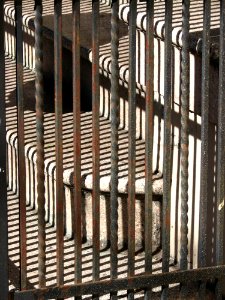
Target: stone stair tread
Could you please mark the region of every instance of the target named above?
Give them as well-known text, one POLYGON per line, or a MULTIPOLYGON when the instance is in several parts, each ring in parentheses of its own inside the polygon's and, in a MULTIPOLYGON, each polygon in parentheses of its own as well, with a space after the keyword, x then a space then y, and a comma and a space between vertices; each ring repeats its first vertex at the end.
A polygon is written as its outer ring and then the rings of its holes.
MULTIPOLYGON (((20 259, 19 230, 19 198, 17 194, 8 189, 7 201, 8 207, 8 235, 9 241, 8 245, 9 261, 9 290, 20 289, 20 268, 19 263, 20 259)), ((38 220, 37 211, 27 207, 26 213, 27 227, 27 288, 30 289, 38 288, 39 279, 38 274, 38 220)), ((46 287, 57 286, 56 265, 56 229, 46 222, 46 287)), ((74 277, 75 271, 74 269, 75 249, 74 239, 69 239, 65 236, 64 241, 64 258, 63 262, 64 270, 64 284, 69 285, 74 283, 74 277)), ((93 264, 93 247, 85 242, 82 246, 82 282, 88 282, 92 280, 93 264)), ((110 249, 106 248, 100 252, 100 280, 106 280, 110 279, 110 249)), ((127 265, 128 255, 127 250, 118 251, 118 278, 127 278, 127 265)), ((145 252, 143 251, 135 254, 135 275, 139 275, 144 274, 145 260, 145 252)), ((158 274, 162 273, 162 251, 159 251, 152 255, 152 270, 153 274, 158 274)), ((170 285, 169 295, 168 299, 179 299, 180 284, 170 285)), ((152 300, 160 299, 161 293, 161 286, 153 289, 151 297, 152 300)), ((190 294, 185 299, 197 299, 198 291, 196 286, 189 291, 190 294)), ((144 291, 137 290, 134 295, 134 299, 144 299, 144 291)), ((171 272, 179 270, 178 265, 174 264, 173 260, 170 260, 170 264, 169 271, 171 272)), ((118 296, 120 300, 127 299, 127 291, 119 291, 118 296)), ((110 294, 100 295, 100 300, 106 300, 110 299, 110 294)), ((206 294, 207 299, 213 299, 212 292, 207 289, 206 294)), ((88 295, 82 297, 83 300, 92 298, 88 295)), ((68 300, 74 300, 74 298, 68 298, 68 300)))
MULTIPOLYGON (((19 236, 19 199, 18 195, 10 190, 8 190, 9 224, 8 237, 9 235, 9 268, 10 290, 18 288, 20 283, 19 278, 19 259, 20 255, 19 236)), ((28 288, 32 289, 38 287, 38 221, 37 211, 27 207, 26 217, 27 223, 27 280, 28 288)), ((46 286, 48 287, 56 285, 56 229, 46 222, 46 286)), ((64 283, 68 285, 74 283, 74 261, 75 257, 74 246, 74 239, 69 239, 65 236, 64 241, 64 283)), ((82 282, 87 282, 92 280, 93 257, 93 249, 91 245, 84 243, 82 246, 82 282)), ((110 279, 110 249, 106 248, 100 252, 100 280, 106 280, 110 279)), ((128 257, 127 250, 123 250, 118 252, 118 278, 125 278, 127 275, 127 261, 128 257)), ((144 273, 145 259, 144 251, 135 254, 135 273, 136 275, 144 273)), ((162 252, 159 251, 152 256, 153 268, 153 273, 162 273, 162 252)), ((171 260, 170 267, 170 271, 174 271, 178 269, 171 260)), ((120 292, 121 298, 126 299, 127 295, 123 292, 120 292)), ((109 299, 109 295, 105 295, 102 299, 109 299)), ((86 297, 81 298, 86 300, 86 297)))
MULTIPOLYGON (((103 2, 100 5, 100 27, 99 44, 101 45, 100 50, 100 67, 108 72, 107 64, 109 54, 110 57, 111 49, 110 42, 111 38, 110 34, 111 26, 110 7, 103 2)), ((81 55, 85 58, 91 60, 92 56, 91 51, 92 46, 91 27, 92 17, 91 13, 92 5, 90 0, 81 1, 81 24, 80 28, 81 32, 80 36, 81 38, 81 55)), ((63 46, 72 50, 72 10, 71 1, 68 0, 64 1, 62 6, 63 10, 63 14, 62 18, 63 22, 63 46)), ((43 34, 52 40, 54 37, 54 8, 51 0, 47 0, 43 8, 43 34)), ((33 4, 29 1, 23 1, 23 24, 31 35, 34 29, 34 15, 33 4)), ((15 15, 14 2, 9 0, 5 6, 5 15, 12 20, 15 20, 15 15)), ((125 40, 122 40, 122 47, 124 43, 128 45, 128 35, 127 37, 128 30, 127 25, 120 21, 120 30, 119 37, 125 37, 125 40)), ((128 57, 127 52, 125 59, 128 64, 128 57)), ((123 75, 120 78, 125 79, 123 75)))
MULTIPOLYGON (((110 77, 111 71, 111 57, 110 30, 111 26, 110 15, 110 2, 107 0, 100 1, 100 25, 101 29, 100 34, 100 68, 107 72, 110 77)), ((127 1, 121 1, 119 11, 120 21, 119 25, 120 31, 119 35, 120 39, 119 52, 120 79, 128 84, 129 72, 128 66, 129 60, 129 51, 128 28, 129 4, 122 4, 127 1)), ((91 13, 91 0, 81 1, 81 54, 87 59, 92 61, 92 55, 91 24, 92 20, 91 13)), ((198 39, 202 31, 202 13, 203 6, 202 1, 191 1, 190 30, 193 41, 191 45, 192 50, 196 50, 198 39)), ((63 46, 72 50, 72 6, 71 1, 65 0, 62 5, 63 9, 63 46)), ((182 46, 181 35, 182 13, 181 15, 182 4, 179 0, 174 1, 173 20, 173 30, 172 35, 173 43, 178 46, 182 46)), ((53 16, 54 12, 53 1, 47 0, 43 8, 43 15, 44 33, 53 40, 54 20, 53 16)), ((164 40, 164 24, 165 14, 164 1, 155 1, 155 15, 154 13, 155 35, 164 40)), ((34 30, 34 18, 33 3, 29 1, 23 1, 23 23, 30 31, 34 30)), ((146 2, 140 1, 137 7, 137 28, 146 32, 146 2)), ((219 2, 214 0, 212 3, 212 25, 213 35, 218 35, 219 21, 219 2)), ((9 17, 14 20, 15 16, 13 1, 8 1, 5 5, 5 14, 9 17)), ((140 75, 137 74, 137 87, 145 91, 145 80, 140 80, 140 75)), ((217 40, 217 37, 212 37, 214 42, 217 40)), ((141 70, 136 72, 143 72, 142 68, 141 70)))
MULTIPOLYGON (((190 29, 191 39, 202 34, 203 28, 203 2, 198 0, 190 0, 190 29)), ((182 28, 182 1, 178 0, 174 0, 173 3, 173 21, 172 40, 174 44, 180 47, 182 46, 182 34, 181 30, 182 28)), ((165 23, 165 1, 154 1, 154 25, 155 35, 160 38, 164 39, 165 23)), ((136 25, 139 30, 146 31, 146 24, 147 20, 146 9, 147 6, 146 1, 140 1, 137 5, 137 21, 136 25)), ((215 34, 219 28, 220 20, 219 12, 220 10, 220 4, 218 0, 212 1, 211 14, 211 26, 212 34, 215 34)), ((119 10, 119 18, 128 24, 129 14, 129 3, 125 3, 120 5, 119 10)))
MULTIPOLYGON (((82 187, 86 189, 92 189, 92 125, 92 112, 81 113, 81 163, 82 187)), ((104 117, 100 117, 100 190, 106 192, 110 192, 111 166, 110 156, 111 154, 111 134, 110 121, 104 117)), ((74 167, 73 154, 73 112, 63 113, 63 137, 64 175, 63 173, 64 184, 73 185, 73 171, 74 167)), ((45 169, 46 173, 54 178, 56 177, 55 170, 56 161, 55 160, 55 116, 53 112, 45 112, 44 115, 45 120, 44 124, 45 128, 45 169)), ((14 147, 17 147, 17 124, 15 100, 15 92, 13 88, 15 89, 15 82, 8 85, 6 79, 6 92, 7 114, 7 142, 14 147), (11 92, 8 91, 9 87, 11 92)), ((119 132, 119 178, 118 191, 121 193, 127 193, 128 181, 128 132, 120 127, 119 132)), ((36 165, 36 116, 34 106, 32 110, 25 110, 24 116, 25 124, 25 156, 36 165)), ((136 194, 144 194, 145 182, 145 141, 140 139, 136 139, 136 194)), ((33 87, 29 82, 34 80, 34 73, 30 70, 24 70, 25 85, 24 102, 35 99, 33 87), (28 93, 28 99, 25 97, 28 93)), ((158 194, 162 194, 162 179, 158 176, 153 176, 153 193, 158 194)), ((15 79, 15 62, 8 58, 6 61, 6 69, 8 69, 8 74, 15 79)))

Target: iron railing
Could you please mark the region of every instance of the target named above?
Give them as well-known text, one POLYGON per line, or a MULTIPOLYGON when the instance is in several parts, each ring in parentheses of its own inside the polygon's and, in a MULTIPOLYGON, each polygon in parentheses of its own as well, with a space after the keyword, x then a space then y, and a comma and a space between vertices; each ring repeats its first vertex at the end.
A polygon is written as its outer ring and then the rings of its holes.
MULTIPOLYGON (((72 47, 73 125, 73 160, 74 164, 73 181, 73 225, 75 245, 74 252, 74 284, 66 285, 64 281, 64 221, 65 213, 63 171, 63 83, 63 59, 62 0, 54 0, 54 98, 56 169, 55 185, 56 221, 56 253, 57 279, 56 286, 46 286, 46 265, 45 160, 44 145, 49 142, 44 137, 44 98, 43 41, 43 18, 42 13, 45 2, 40 0, 34 1, 35 23, 35 87, 36 109, 36 145, 38 237, 38 267, 39 287, 30 290, 27 285, 27 229, 26 172, 23 79, 23 0, 15 0, 16 73, 17 124, 18 138, 17 152, 18 160, 19 228, 20 242, 20 288, 10 293, 14 299, 42 299, 63 298, 71 296, 78 297, 90 295, 97 299, 102 295, 109 294, 112 299, 117 299, 117 293, 122 290, 126 290, 128 299, 133 299, 136 290, 143 290, 145 299, 150 299, 155 287, 160 287, 162 300, 170 297, 170 284, 179 284, 181 288, 177 293, 187 299, 191 284, 201 299, 205 299, 208 285, 218 300, 222 298, 222 287, 225 269, 224 260, 224 243, 225 155, 224 151, 225 121, 224 92, 225 82, 225 35, 224 31, 225 17, 225 1, 221 0, 219 5, 220 19, 217 28, 219 35, 219 54, 216 60, 211 57, 213 49, 210 32, 214 4, 219 1, 204 0, 202 9, 203 29, 197 39, 197 47, 202 42, 198 55, 202 61, 201 80, 201 109, 197 114, 201 116, 201 170, 199 212, 197 220, 199 224, 198 265, 192 270, 189 265, 188 246, 189 163, 189 137, 190 55, 193 51, 190 32, 190 5, 195 5, 195 1, 182 0, 181 45, 174 45, 172 34, 173 30, 173 8, 179 1, 166 0, 163 4, 165 8, 164 30, 161 39, 164 44, 164 94, 163 115, 164 123, 163 146, 163 189, 162 212, 162 268, 160 273, 153 273, 152 225, 153 205, 153 188, 152 169, 154 133, 154 56, 154 41, 159 38, 155 30, 155 1, 149 0, 146 5, 145 62, 145 153, 144 226, 144 244, 143 253, 145 262, 143 274, 135 274, 135 246, 136 160, 136 144, 137 84, 136 80, 137 8, 140 3, 135 0, 130 1, 128 30, 129 40, 128 123, 128 193, 127 272, 126 278, 121 278, 118 273, 118 203, 119 145, 120 103, 119 24, 119 0, 111 0, 111 65, 110 80, 111 84, 110 109, 111 139, 110 204, 110 231, 108 247, 110 254, 110 279, 102 280, 100 274, 100 234, 100 199, 101 195, 100 184, 100 144, 101 140, 100 121, 100 75, 101 77, 99 35, 101 30, 100 21, 100 0, 90 1, 92 12, 92 85, 92 153, 93 160, 92 175, 92 215, 93 241, 92 282, 82 282, 82 246, 83 242, 81 148, 81 71, 80 0, 73 0, 71 12, 72 47), (179 200, 180 207, 179 214, 180 220, 179 247, 177 256, 178 260, 176 272, 170 269, 171 252, 170 248, 173 241, 170 236, 171 230, 171 202, 173 198, 171 191, 171 180, 179 187, 179 180, 173 177, 172 168, 172 137, 173 77, 173 68, 180 68, 180 163, 181 191, 179 200), (209 242, 209 206, 212 200, 208 196, 210 143, 209 138, 210 64, 215 64, 218 69, 218 110, 216 140, 216 211, 211 218, 215 218, 216 259, 212 266, 207 263, 207 249, 209 242), (174 46, 179 49, 181 57, 181 66, 177 66, 173 59, 174 46)), ((9 177, 7 169, 6 120, 5 100, 4 1, 1 1, 0 8, 0 135, 1 145, 0 168, 0 192, 1 198, 0 221, 0 299, 7 299, 9 294, 7 221, 7 181, 9 177)))

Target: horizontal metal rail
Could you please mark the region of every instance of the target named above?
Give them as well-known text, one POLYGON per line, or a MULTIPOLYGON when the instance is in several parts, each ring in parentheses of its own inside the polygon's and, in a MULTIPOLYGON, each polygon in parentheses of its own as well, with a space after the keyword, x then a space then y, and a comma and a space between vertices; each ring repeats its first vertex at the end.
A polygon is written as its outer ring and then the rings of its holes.
POLYGON ((143 289, 147 287, 151 287, 151 288, 159 286, 166 284, 166 285, 174 283, 187 282, 203 281, 211 279, 219 279, 225 271, 225 266, 218 266, 214 267, 209 267, 198 269, 188 270, 182 271, 170 272, 154 275, 155 274, 146 275, 142 275, 121 279, 109 280, 105 281, 93 282, 61 287, 52 287, 43 289, 39 289, 27 291, 16 291, 14 300, 19 300, 26 296, 31 300, 41 296, 48 298, 62 297, 77 296, 95 294, 105 294, 121 290, 143 289))

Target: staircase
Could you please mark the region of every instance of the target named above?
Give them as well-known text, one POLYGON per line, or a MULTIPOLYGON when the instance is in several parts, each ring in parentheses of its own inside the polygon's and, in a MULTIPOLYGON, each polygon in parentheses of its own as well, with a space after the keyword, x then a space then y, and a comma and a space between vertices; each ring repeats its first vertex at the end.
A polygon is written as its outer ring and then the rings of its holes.
MULTIPOLYGON (((199 196, 200 192, 199 184, 200 172, 199 162, 201 143, 200 139, 201 123, 200 105, 201 93, 197 83, 201 81, 201 25, 196 27, 196 18, 201 17, 202 1, 195 1, 191 14, 190 73, 190 104, 189 113, 190 123, 189 144, 190 150, 189 173, 189 263, 191 268, 197 266, 199 196)), ((92 52, 91 45, 91 0, 83 0, 81 5, 81 160, 83 219, 83 237, 86 248, 92 245, 92 162, 91 144, 92 140, 91 77, 92 52)), ((100 7, 100 136, 100 216, 101 224, 100 235, 101 249, 107 252, 109 233, 110 157, 111 150, 110 133, 110 81, 111 75, 110 14, 110 1, 100 0, 100 7)), ((164 1, 155 1, 154 80, 154 131, 153 154, 153 253, 160 261, 161 251, 161 230, 163 183, 163 141, 164 71, 164 1)), ((119 13, 120 38, 119 42, 120 88, 119 169, 118 228, 119 249, 126 251, 128 226, 127 222, 128 174, 128 107, 129 53, 128 26, 129 4, 125 1, 121 1, 119 13)), ((72 60, 71 1, 67 0, 63 2, 63 146, 63 177, 65 201, 65 238, 69 241, 73 236, 73 193, 74 189, 73 176, 73 130, 72 103, 72 60)), ((44 35, 45 115, 45 157, 46 221, 54 231, 56 215, 55 194, 55 181, 56 177, 54 96, 53 73, 53 37, 53 1, 45 0, 43 13, 44 35)), ((34 213, 37 209, 36 172, 36 144, 34 79, 34 26, 33 3, 24 1, 23 13, 24 49, 24 86, 25 120, 26 194, 27 205, 34 213)), ((139 1, 136 28, 137 44, 137 54, 136 95, 137 99, 136 114, 136 180, 135 184, 136 196, 136 251, 141 253, 144 249, 143 238, 145 175, 145 61, 146 4, 139 1)), ((180 220, 178 219, 180 203, 180 77, 180 50, 182 46, 181 37, 180 1, 175 1, 173 38, 173 86, 171 147, 172 151, 172 171, 171 244, 171 262, 179 261, 179 236, 180 220)), ((13 1, 6 1, 5 8, 6 71, 7 135, 8 155, 8 176, 9 190, 16 194, 18 190, 17 135, 17 121, 15 95, 15 14, 13 1)), ((210 106, 210 135, 212 154, 210 162, 212 167, 215 144, 216 120, 216 105, 218 80, 217 47, 218 24, 217 17, 220 2, 212 0, 213 10, 213 35, 211 73, 210 106)))

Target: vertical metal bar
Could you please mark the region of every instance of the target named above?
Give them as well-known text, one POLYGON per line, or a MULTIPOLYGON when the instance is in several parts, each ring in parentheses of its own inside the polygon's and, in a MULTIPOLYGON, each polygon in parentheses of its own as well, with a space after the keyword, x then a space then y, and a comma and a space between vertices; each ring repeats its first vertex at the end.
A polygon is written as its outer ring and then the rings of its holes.
POLYGON ((210 51, 210 14, 211 0, 204 0, 204 9, 203 32, 202 59, 202 106, 201 110, 202 112, 201 116, 202 120, 201 133, 201 138, 202 142, 201 147, 201 184, 200 207, 200 211, 199 234, 200 237, 199 242, 199 267, 206 267, 206 255, 207 223, 207 195, 208 173, 208 124, 209 120, 208 116, 209 112, 209 73, 210 51))
MULTIPOLYGON (((201 162, 200 203, 199 228, 199 242, 198 255, 199 267, 206 267, 206 253, 207 231, 207 210, 208 192, 207 188, 208 184, 208 137, 209 107, 209 76, 210 54, 210 16, 211 0, 204 0, 203 34, 202 57, 202 81, 201 112, 202 123, 201 130, 201 162)), ((201 298, 205 298, 205 284, 201 284, 199 292, 201 298)))
MULTIPOLYGON (((169 272, 170 242, 170 219, 171 197, 171 87, 172 77, 171 79, 172 61, 172 14, 173 0, 165 0, 165 42, 164 65, 164 141, 163 164, 163 210, 162 233, 162 248, 163 252, 162 263, 162 272, 169 272)), ((162 298, 166 300, 168 293, 168 289, 165 285, 162 290, 162 298)))
MULTIPOLYGON (((119 0, 115 0, 112 2, 111 19, 111 56, 112 60, 111 73, 111 181, 110 204, 111 214, 110 221, 111 219, 110 228, 110 245, 111 275, 110 273, 111 279, 117 279, 118 259, 117 255, 118 251, 118 137, 119 115, 119 65, 118 61, 119 57, 119 19, 118 15, 119 11, 119 0)), ((111 299, 117 299, 117 293, 111 293, 111 299)))
MULTIPOLYGON (((135 180, 136 140, 136 27, 137 5, 137 0, 131 0, 130 3, 129 30, 129 85, 128 90, 129 112, 129 129, 128 138, 129 142, 128 149, 129 153, 128 154, 128 225, 128 276, 130 277, 134 275, 135 271, 135 180)), ((128 291, 128 299, 133 299, 134 295, 132 291, 128 291)))
POLYGON ((40 287, 45 287, 46 281, 46 268, 45 263, 46 259, 45 250, 45 205, 44 166, 44 118, 43 109, 44 105, 43 88, 43 43, 42 22, 43 24, 42 15, 42 0, 36 0, 35 3, 35 66, 36 78, 35 82, 36 106, 36 119, 37 141, 37 158, 36 162, 37 170, 37 191, 38 213, 38 239, 39 245, 38 262, 39 284, 40 287))
POLYGON ((180 267, 183 271, 187 269, 188 242, 188 177, 188 126, 189 104, 189 12, 190 0, 183 0, 182 19, 182 39, 181 62, 181 226, 180 230, 181 234, 180 242, 181 240, 180 257, 180 267))
POLYGON ((80 115, 80 0, 73 0, 73 109, 74 131, 74 191, 75 227, 74 225, 75 233, 75 282, 77 283, 81 282, 82 270, 81 271, 82 257, 82 250, 81 227, 81 146, 80 115))
POLYGON ((0 222, 0 271, 1 269, 0 278, 0 299, 7 299, 8 295, 8 227, 7 204, 7 196, 6 163, 7 158, 6 153, 6 123, 5 100, 5 64, 4 41, 4 1, 1 1, 0 6, 0 64, 1 68, 0 69, 0 140, 1 144, 0 167, 0 222))
POLYGON ((22 19, 22 0, 18 0, 20 1, 15 1, 15 9, 16 31, 16 87, 17 109, 17 115, 18 137, 18 162, 19 174, 22 174, 24 176, 19 176, 19 199, 20 215, 19 219, 20 227, 20 276, 20 286, 21 290, 26 289, 27 265, 26 235, 26 170, 25 166, 24 143, 24 114, 23 91, 23 42, 22 19))
MULTIPOLYGON (((99 136, 100 132, 99 127, 99 99, 100 95, 99 90, 99 0, 92 0, 92 58, 93 56, 92 63, 92 129, 93 127, 92 134, 93 134, 92 141, 93 168, 93 184, 92 197, 92 201, 93 235, 93 280, 98 281, 99 279, 99 269, 100 247, 100 191, 99 187, 100 177, 100 140, 99 136)), ((98 297, 94 295, 93 299, 98 299, 98 297)))
POLYGON ((64 201, 63 178, 63 157, 62 134, 62 0, 55 0, 54 5, 54 65, 55 70, 54 74, 55 78, 55 116, 56 138, 56 208, 57 214, 56 218, 57 226, 57 284, 62 286, 63 282, 63 265, 64 225, 64 206, 63 199, 64 201))
MULTIPOLYGON (((219 85, 218 108, 218 146, 217 169, 217 212, 216 235, 216 262, 218 266, 224 264, 224 216, 225 182, 225 157, 224 153, 225 149, 225 100, 224 102, 225 94, 225 0, 220 0, 220 42, 219 65, 219 85)), ((219 299, 221 296, 221 280, 218 280, 217 287, 217 295, 219 299)))
MULTIPOLYGON (((183 0, 182 5, 182 39, 181 62, 181 160, 180 165, 181 163, 181 215, 180 222, 181 220, 180 231, 180 270, 186 270, 188 266, 188 201, 188 128, 189 106, 189 16, 190 0, 183 0)), ((181 284, 181 297, 186 299, 187 293, 187 288, 181 284)))
MULTIPOLYGON (((145 182, 145 272, 148 274, 152 272, 152 166, 153 144, 153 112, 154 90, 154 2, 155 1, 151 0, 147 2, 147 18, 146 41, 146 105, 145 136, 145 175, 146 173, 145 182)), ((145 290, 145 299, 151 299, 151 290, 145 290)))

